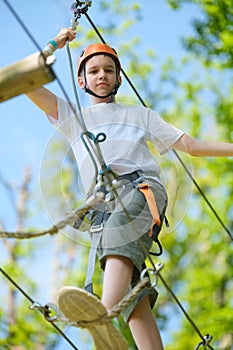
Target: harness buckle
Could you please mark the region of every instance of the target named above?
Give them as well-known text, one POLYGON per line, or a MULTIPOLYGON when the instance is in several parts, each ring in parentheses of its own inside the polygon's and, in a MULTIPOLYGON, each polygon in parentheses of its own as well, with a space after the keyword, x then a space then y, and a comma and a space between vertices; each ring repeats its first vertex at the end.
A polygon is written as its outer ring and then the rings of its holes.
POLYGON ((103 222, 99 223, 101 224, 91 226, 90 231, 89 229, 90 233, 95 233, 99 232, 103 230, 104 226, 103 222))

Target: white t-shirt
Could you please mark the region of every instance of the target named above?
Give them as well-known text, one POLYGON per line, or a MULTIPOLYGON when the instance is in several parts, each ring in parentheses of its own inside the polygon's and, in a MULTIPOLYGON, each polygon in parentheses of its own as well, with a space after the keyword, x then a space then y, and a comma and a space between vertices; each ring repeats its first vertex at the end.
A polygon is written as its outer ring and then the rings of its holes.
MULTIPOLYGON (((131 105, 127 105, 119 103, 100 103, 84 109, 82 112, 87 130, 92 133, 96 137, 98 133, 104 133, 107 139, 99 144, 105 164, 120 175, 125 173, 129 173, 139 169, 145 171, 153 172, 155 176, 159 176, 160 169, 149 149, 147 142, 150 141, 156 148, 160 154, 167 152, 172 146, 172 145, 185 133, 166 122, 154 111, 143 106, 131 105)), ((77 111, 76 115, 68 102, 58 97, 58 121, 54 118, 49 117, 49 119, 67 138, 71 146, 77 162, 83 187, 88 191, 95 175, 95 168, 81 138, 82 129, 79 120, 78 112, 76 106, 72 104, 73 108, 77 111)), ((92 146, 96 147, 92 141, 88 143, 93 155, 92 146)), ((99 169, 101 168, 96 156, 94 155, 99 169)), ((89 139, 85 136, 86 141, 89 139)))

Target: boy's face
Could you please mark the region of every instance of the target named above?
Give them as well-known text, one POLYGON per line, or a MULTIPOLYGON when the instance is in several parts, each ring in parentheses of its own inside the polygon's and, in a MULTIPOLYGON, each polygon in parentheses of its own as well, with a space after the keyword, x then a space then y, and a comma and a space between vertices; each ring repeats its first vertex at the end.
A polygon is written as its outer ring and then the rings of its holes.
MULTIPOLYGON (((110 92, 114 90, 116 83, 116 66, 114 60, 110 56, 101 54, 91 57, 86 63, 86 79, 88 88, 98 95, 101 96, 107 96, 110 92)), ((82 75, 79 79, 79 84, 81 88, 84 88, 84 79, 82 75)), ((98 102, 104 102, 104 99, 99 99, 102 101, 95 101, 98 102)), ((118 79, 120 83, 121 81, 120 75, 118 79)))

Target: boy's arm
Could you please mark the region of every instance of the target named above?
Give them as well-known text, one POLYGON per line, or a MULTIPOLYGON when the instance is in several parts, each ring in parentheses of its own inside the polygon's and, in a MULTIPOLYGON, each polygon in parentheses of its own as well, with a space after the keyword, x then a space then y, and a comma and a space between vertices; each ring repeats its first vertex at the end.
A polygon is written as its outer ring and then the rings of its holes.
MULTIPOLYGON (((47 114, 57 119, 58 119, 57 99, 56 95, 44 87, 40 88, 30 92, 26 93, 27 97, 34 103, 43 111, 47 114)), ((43 51, 43 55, 46 57, 53 53, 57 48, 62 49, 65 45, 67 40, 72 41, 76 36, 76 31, 71 28, 62 28, 53 40, 48 43, 46 48, 43 51), (54 43, 56 46, 55 48, 54 43)))
POLYGON ((35 90, 31 92, 26 93, 27 97, 37 106, 43 111, 47 114, 55 118, 56 119, 58 119, 57 100, 57 99, 56 95, 44 87, 35 90))
POLYGON ((233 156, 233 143, 220 142, 216 141, 206 140, 197 140, 186 134, 185 134, 171 147, 174 149, 185 152, 193 156, 233 156))

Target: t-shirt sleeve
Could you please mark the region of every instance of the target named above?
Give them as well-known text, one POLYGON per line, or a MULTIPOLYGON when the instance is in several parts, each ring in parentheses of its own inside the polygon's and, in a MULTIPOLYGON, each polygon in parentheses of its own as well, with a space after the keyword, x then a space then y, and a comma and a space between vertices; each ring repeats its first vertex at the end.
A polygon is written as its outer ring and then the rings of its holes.
POLYGON ((70 103, 59 97, 57 97, 58 111, 58 119, 56 119, 49 115, 47 115, 48 120, 63 134, 70 139, 75 128, 77 131, 77 117, 78 113, 76 108, 74 104, 70 103))
POLYGON ((165 121, 157 112, 149 110, 148 122, 149 126, 148 128, 150 132, 151 141, 155 146, 158 150, 160 154, 163 154, 167 152, 171 149, 175 142, 179 140, 185 133, 185 132, 179 129, 165 121))

